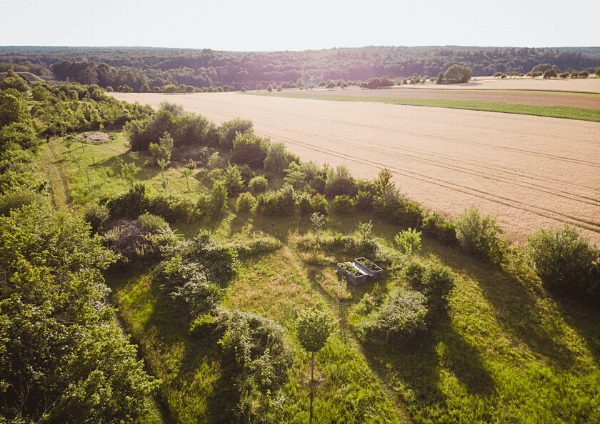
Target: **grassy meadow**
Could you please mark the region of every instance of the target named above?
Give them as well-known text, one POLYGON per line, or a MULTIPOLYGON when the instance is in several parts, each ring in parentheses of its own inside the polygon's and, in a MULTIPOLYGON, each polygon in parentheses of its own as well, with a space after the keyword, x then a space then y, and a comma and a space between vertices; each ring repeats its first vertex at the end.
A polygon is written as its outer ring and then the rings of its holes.
MULTIPOLYGON (((396 250, 393 237, 404 228, 387 224, 364 212, 345 215, 329 214, 321 234, 317 234, 308 217, 279 218, 235 213, 234 199, 228 199, 228 208, 216 219, 203 223, 178 223, 171 226, 181 237, 192 238, 205 229, 220 243, 243 243, 258 237, 271 237, 281 242, 281 249, 242 260, 237 273, 227 284, 222 304, 226 307, 264 315, 284 327, 294 351, 290 377, 281 397, 272 399, 269 407, 279 409, 284 422, 305 423, 361 422, 390 423, 600 423, 600 311, 591 307, 548 295, 538 279, 515 254, 500 266, 481 263, 456 249, 424 237, 422 250, 410 257, 396 250), (362 299, 375 291, 388 295, 409 287, 403 271, 410 262, 447 265, 457 275, 456 286, 449 299, 449 310, 431 324, 423 341, 407 348, 368 339, 360 331, 362 299), (358 238, 358 223, 373 222, 373 235, 381 247, 384 276, 360 286, 348 285, 336 275, 335 263, 363 256, 357 251, 332 248, 325 242, 340 234, 358 238), (294 335, 295 314, 300 309, 318 305, 336 318, 336 331, 315 358, 316 384, 310 385, 310 356, 300 346, 294 335)), ((173 309, 157 285, 155 266, 108 272, 105 279, 112 290, 111 299, 125 330, 138 348, 149 372, 162 380, 154 411, 147 423, 204 423, 225 422, 230 407, 226 389, 229 384, 219 352, 218 336, 210 334, 200 336, 190 331, 190 321, 173 309)), ((131 188, 131 182, 120 176, 115 166, 119 159, 136 165, 135 181, 145 182, 149 196, 164 193, 160 168, 151 164, 149 156, 131 154, 123 134, 115 130, 106 143, 94 145, 75 142, 68 148, 61 136, 42 146, 40 173, 52 183, 52 198, 56 208, 81 211, 86 203, 99 200, 103 194, 123 192, 131 188)), ((541 106, 412 99, 354 98, 312 94, 258 94, 345 101, 368 101, 497 111, 600 121, 600 111, 541 106)), ((195 200, 209 188, 203 169, 196 169, 187 182, 183 175, 184 163, 173 162, 165 171, 168 194, 195 200)))

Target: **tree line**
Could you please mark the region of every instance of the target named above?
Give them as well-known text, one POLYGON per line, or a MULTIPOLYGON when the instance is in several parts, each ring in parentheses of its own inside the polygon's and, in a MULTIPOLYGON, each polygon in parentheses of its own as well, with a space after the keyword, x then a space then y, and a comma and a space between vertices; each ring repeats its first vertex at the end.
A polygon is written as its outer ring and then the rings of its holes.
POLYGON ((473 76, 492 75, 498 72, 505 73, 509 72, 526 73, 539 63, 551 63, 562 69, 569 68, 591 72, 600 64, 600 51, 592 48, 577 48, 563 49, 456 47, 372 47, 350 48, 295 52, 258 52, 250 53, 218 52, 210 50, 154 49, 109 49, 30 51, 17 52, 13 50, 0 56, 0 63, 23 67, 36 65, 49 69, 60 79, 98 85, 105 88, 126 85, 139 92, 146 83, 150 90, 170 84, 178 86, 183 84, 199 88, 229 85, 239 90, 245 85, 254 89, 258 83, 264 86, 296 83, 300 78, 305 86, 329 80, 364 81, 385 75, 391 78, 407 78, 414 74, 423 75, 437 75, 455 65, 471 68, 473 76))

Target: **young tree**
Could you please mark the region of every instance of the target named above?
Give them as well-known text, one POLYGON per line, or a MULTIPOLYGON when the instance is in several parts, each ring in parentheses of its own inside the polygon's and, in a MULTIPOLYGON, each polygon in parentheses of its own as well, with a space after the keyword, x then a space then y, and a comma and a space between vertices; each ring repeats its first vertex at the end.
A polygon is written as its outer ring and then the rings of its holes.
POLYGON ((133 185, 135 178, 135 174, 138 170, 139 168, 133 162, 124 165, 121 167, 122 171, 122 175, 128 180, 131 182, 131 183, 133 189, 133 185))
POLYGON ((160 167, 159 161, 161 160, 169 162, 174 144, 173 138, 167 131, 159 138, 159 144, 150 143, 149 150, 156 162, 160 167))
POLYGON ((314 309, 304 309, 299 312, 296 322, 296 330, 298 339, 301 345, 304 349, 312 354, 311 359, 311 380, 314 380, 314 354, 323 348, 334 328, 334 322, 330 315, 325 312, 314 309))

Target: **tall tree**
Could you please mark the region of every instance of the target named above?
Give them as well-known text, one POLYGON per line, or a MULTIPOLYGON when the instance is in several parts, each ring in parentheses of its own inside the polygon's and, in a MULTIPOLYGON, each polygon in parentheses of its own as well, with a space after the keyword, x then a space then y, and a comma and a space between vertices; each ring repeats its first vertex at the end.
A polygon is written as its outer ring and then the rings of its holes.
POLYGON ((296 328, 298 340, 303 348, 312 354, 311 359, 311 380, 314 379, 314 354, 323 348, 334 328, 333 320, 330 315, 325 312, 314 309, 304 309, 298 313, 298 317, 296 321, 296 328))

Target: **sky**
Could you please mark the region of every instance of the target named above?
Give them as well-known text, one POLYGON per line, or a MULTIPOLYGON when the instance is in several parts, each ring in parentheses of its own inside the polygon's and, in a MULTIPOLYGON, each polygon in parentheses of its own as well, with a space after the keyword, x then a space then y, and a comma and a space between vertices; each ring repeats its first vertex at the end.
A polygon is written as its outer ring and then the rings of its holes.
POLYGON ((496 1, 482 0, 414 1, 410 2, 379 0, 356 2, 319 1, 231 0, 210 1, 196 0, 106 0, 102 1, 44 0, 0 1, 0 46, 130 46, 208 49, 230 51, 296 51, 369 46, 435 46, 456 45, 463 46, 534 47, 599 46, 600 7, 596 1, 579 0, 574 3, 551 0, 504 0, 496 1))

